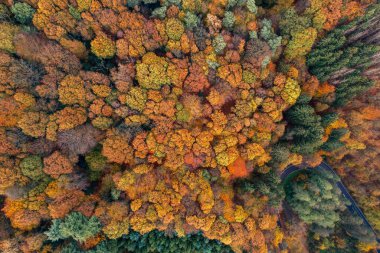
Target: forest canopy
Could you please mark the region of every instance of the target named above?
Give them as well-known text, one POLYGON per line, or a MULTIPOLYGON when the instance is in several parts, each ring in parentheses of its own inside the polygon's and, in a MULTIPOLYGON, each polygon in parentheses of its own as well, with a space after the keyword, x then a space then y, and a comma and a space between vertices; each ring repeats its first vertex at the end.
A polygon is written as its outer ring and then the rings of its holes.
POLYGON ((334 168, 364 212, 376 232, 380 232, 378 191, 379 175, 379 99, 380 4, 373 0, 121 0, 4 0, 0 5, 0 252, 11 252, 297 252, 305 248, 311 252, 368 252, 376 248, 376 236, 349 207, 349 203, 337 186, 339 179, 320 171, 318 166, 324 159, 334 168), (284 179, 287 169, 293 165, 306 170, 295 176, 284 179))

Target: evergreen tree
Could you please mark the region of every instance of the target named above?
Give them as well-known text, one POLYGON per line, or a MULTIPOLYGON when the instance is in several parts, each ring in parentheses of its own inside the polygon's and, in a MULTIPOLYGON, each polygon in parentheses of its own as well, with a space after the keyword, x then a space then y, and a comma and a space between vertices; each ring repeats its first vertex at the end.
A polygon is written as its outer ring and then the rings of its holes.
POLYGON ((274 165, 274 167, 288 160, 290 153, 289 149, 284 145, 280 144, 276 144, 278 145, 274 145, 271 151, 271 156, 272 158, 270 162, 274 165))
POLYGON ((325 128, 330 124, 335 121, 339 118, 339 115, 337 113, 333 112, 334 113, 329 113, 322 116, 321 119, 321 125, 325 128))
POLYGON ((269 198, 269 203, 271 206, 276 208, 280 206, 285 196, 283 188, 281 184, 281 179, 273 169, 264 174, 255 172, 251 174, 250 178, 236 181, 235 184, 237 188, 244 192, 248 192, 254 194, 258 193, 269 198))
POLYGON ((62 220, 53 220, 52 226, 49 229, 45 234, 48 236, 49 240, 56 241, 62 239, 72 238, 79 242, 83 242, 87 239, 95 235, 99 232, 101 228, 101 224, 97 217, 94 216, 89 218, 86 217, 82 214, 78 212, 73 212, 68 215, 62 220))
POLYGON ((373 82, 366 76, 364 71, 377 62, 372 58, 380 49, 376 44, 376 39, 372 39, 371 36, 376 36, 376 32, 370 32, 374 29, 377 30, 378 22, 373 22, 380 13, 380 4, 373 4, 367 11, 366 15, 357 18, 353 21, 347 24, 342 25, 332 31, 317 44, 307 58, 307 63, 310 73, 318 77, 320 82, 328 81, 336 85, 336 90, 334 106, 341 106, 347 103, 351 99, 372 86, 373 82))
POLYGON ((285 118, 289 124, 284 138, 287 142, 291 140, 291 151, 296 152, 302 154, 309 154, 313 153, 319 149, 323 142, 322 141, 324 130, 321 124, 321 117, 315 113, 315 111, 313 107, 307 104, 308 103, 308 99, 301 96, 298 100, 296 104, 285 113, 285 118))
POLYGON ((160 231, 155 230, 143 235, 133 231, 116 240, 105 240, 94 248, 87 251, 80 250, 74 242, 69 244, 61 251, 65 253, 105 253, 103 252, 112 253, 122 253, 126 252, 143 253, 179 253, 177 252, 186 253, 232 253, 231 248, 215 240, 210 240, 202 236, 200 233, 196 234, 190 234, 183 237, 169 236, 160 231))
POLYGON ((340 140, 348 131, 348 130, 344 128, 341 128, 337 129, 333 129, 327 141, 322 145, 322 149, 328 151, 332 151, 344 146, 344 143, 341 141, 340 140))
POLYGON ((363 77, 355 73, 351 74, 351 75, 347 76, 345 80, 336 87, 336 92, 335 97, 334 106, 341 106, 345 105, 348 101, 362 92, 366 90, 373 85, 373 81, 366 77, 363 77))
POLYGON ((356 212, 352 213, 351 211, 347 210, 342 214, 341 224, 343 228, 349 236, 353 237, 362 242, 369 243, 375 243, 376 241, 376 237, 374 233, 372 231, 367 225, 363 224, 363 220, 356 212))
POLYGON ((336 184, 336 180, 333 176, 328 174, 329 172, 315 170, 303 174, 287 184, 285 188, 287 201, 291 207, 306 224, 310 225, 311 230, 325 234, 331 233, 340 219, 340 212, 346 208, 345 204, 346 202, 340 190, 336 184))

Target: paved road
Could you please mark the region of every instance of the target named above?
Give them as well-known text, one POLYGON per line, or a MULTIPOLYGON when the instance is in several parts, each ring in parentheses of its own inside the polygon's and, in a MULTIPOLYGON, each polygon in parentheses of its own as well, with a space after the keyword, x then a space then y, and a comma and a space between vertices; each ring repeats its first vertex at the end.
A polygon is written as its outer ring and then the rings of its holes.
MULTIPOLYGON (((324 169, 329 171, 335 175, 339 180, 337 183, 337 185, 342 192, 345 197, 349 200, 351 204, 348 208, 352 213, 357 213, 362 219, 364 223, 365 224, 372 230, 376 237, 377 242, 380 243, 380 240, 376 233, 374 229, 368 221, 364 214, 350 194, 348 190, 344 185, 340 179, 340 178, 336 173, 327 163, 323 162, 318 166, 315 168, 320 169, 324 169)), ((280 177, 282 181, 291 174, 300 169, 301 168, 295 167, 297 166, 290 165, 284 170, 280 176, 280 177)), ((379 249, 378 252, 380 252, 379 249)))
POLYGON ((299 168, 295 166, 291 165, 289 166, 282 172, 280 176, 282 182, 285 178, 286 178, 291 174, 296 171, 300 169, 301 168, 299 168))

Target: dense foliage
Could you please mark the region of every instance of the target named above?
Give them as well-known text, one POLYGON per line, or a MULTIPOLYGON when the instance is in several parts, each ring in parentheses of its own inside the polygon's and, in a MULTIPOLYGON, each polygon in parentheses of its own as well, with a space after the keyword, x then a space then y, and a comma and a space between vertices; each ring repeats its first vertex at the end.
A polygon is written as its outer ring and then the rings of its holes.
POLYGON ((379 25, 378 14, 380 6, 378 4, 369 8, 366 15, 361 18, 335 29, 331 32, 317 44, 314 50, 308 55, 307 62, 310 72, 318 77, 319 80, 323 82, 329 80, 335 84, 339 84, 336 89, 334 105, 341 106, 345 104, 351 99, 374 84, 373 82, 363 70, 372 64, 371 59, 375 53, 379 51, 379 46, 377 42, 371 39, 366 38, 373 28, 373 26, 379 25))
POLYGON ((286 193, 286 200, 292 209, 302 221, 309 225, 308 241, 310 250, 314 252, 360 252, 370 250, 376 243, 376 237, 372 229, 368 225, 364 223, 362 218, 353 208, 351 203, 343 196, 338 184, 341 184, 336 175, 320 167, 302 171, 285 185, 286 193))
POLYGON ((59 219, 53 220, 52 224, 48 231, 45 233, 48 237, 48 239, 52 241, 56 241, 62 239, 72 238, 76 241, 83 242, 97 234, 101 230, 101 225, 98 219, 94 216, 88 219, 82 214, 78 212, 73 212, 68 215, 62 220, 59 219))
MULTIPOLYGON (((85 252, 92 253, 101 253, 105 252, 110 253, 119 253, 126 252, 147 253, 152 252, 159 253, 174 253, 178 252, 191 253, 211 253, 216 252, 227 253, 234 252, 229 248, 215 240, 210 240, 206 239, 200 234, 190 234, 183 237, 167 236, 165 233, 155 230, 143 235, 133 231, 119 239, 115 240, 107 240, 102 242, 93 249, 86 251, 85 252)), ((75 244, 71 243, 63 248, 62 252, 73 252, 80 253, 85 251, 78 248, 75 244)))
POLYGON ((360 99, 358 95, 368 91, 376 98, 378 74, 380 6, 375 0, 204 0, 14 0, 0 2, 0 252, 279 252, 298 248, 291 243, 307 244, 311 251, 343 251, 349 247, 368 252, 374 248, 373 234, 345 210, 346 205, 331 178, 311 173, 298 178, 284 190, 281 175, 290 164, 313 168, 324 159, 329 159, 352 190, 374 226, 379 229, 378 175, 378 144, 376 144, 379 114, 373 100, 360 99), (304 232, 300 241, 280 217, 291 210, 304 232), (330 241, 325 234, 335 235, 330 241), (353 162, 362 155, 365 159, 353 162))
POLYGON ((337 179, 327 172, 318 170, 307 173, 304 173, 300 175, 286 186, 287 194, 287 200, 292 209, 296 212, 302 221, 311 226, 311 230, 318 231, 324 230, 324 234, 328 235, 335 228, 335 224, 340 220, 340 213, 346 209, 346 205, 341 192, 337 185, 337 179))

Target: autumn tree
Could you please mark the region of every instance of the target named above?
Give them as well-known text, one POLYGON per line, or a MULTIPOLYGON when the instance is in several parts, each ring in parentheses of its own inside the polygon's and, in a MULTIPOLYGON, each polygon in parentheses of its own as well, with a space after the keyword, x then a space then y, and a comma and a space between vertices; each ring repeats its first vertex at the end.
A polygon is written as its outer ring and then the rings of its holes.
POLYGON ((67 174, 72 172, 73 171, 73 167, 70 161, 63 155, 58 151, 55 151, 53 154, 48 157, 44 159, 44 166, 43 171, 54 178, 58 178, 60 174, 67 174))
POLYGON ((32 35, 23 33, 25 34, 19 34, 15 40, 15 49, 18 55, 27 60, 34 61, 41 63, 47 66, 57 67, 57 68, 70 73, 74 73, 78 72, 80 68, 80 64, 79 60, 75 55, 56 44, 50 41, 44 39, 37 35, 32 35))
MULTIPOLYGON (((377 183, 377 141, 376 121, 380 115, 376 107, 376 91, 368 92, 371 103, 355 100, 347 107, 338 110, 330 105, 342 105, 367 88, 377 76, 378 4, 374 4, 364 11, 371 1, 310 0, 306 1, 234 0, 136 0, 130 1, 50 0, 6 1, 0 5, 0 197, 3 214, 5 239, 0 240, 0 251, 45 252, 260 252, 279 251, 288 233, 276 225, 284 196, 279 173, 290 164, 316 165, 324 158, 335 159, 334 164, 373 224, 378 228, 377 183), (39 233, 46 224, 52 224, 46 235, 39 233)), ((335 226, 333 239, 326 239, 324 227, 311 225, 310 237, 315 241, 312 250, 353 248, 363 250, 371 249, 370 243, 360 242, 358 237, 368 235, 354 219, 349 225, 361 231, 353 237, 348 236, 342 225, 335 226)), ((314 212, 307 222, 331 227, 331 220, 335 222, 335 197, 322 199, 334 202, 331 206, 319 204, 316 192, 335 196, 328 183, 330 179, 313 179, 311 184, 297 177, 298 190, 310 187, 310 199, 327 210, 322 222, 314 212)))
POLYGON ((91 42, 91 49, 92 51, 97 57, 102 58, 110 58, 114 56, 116 52, 116 47, 114 42, 105 35, 99 35, 92 41, 91 42))

